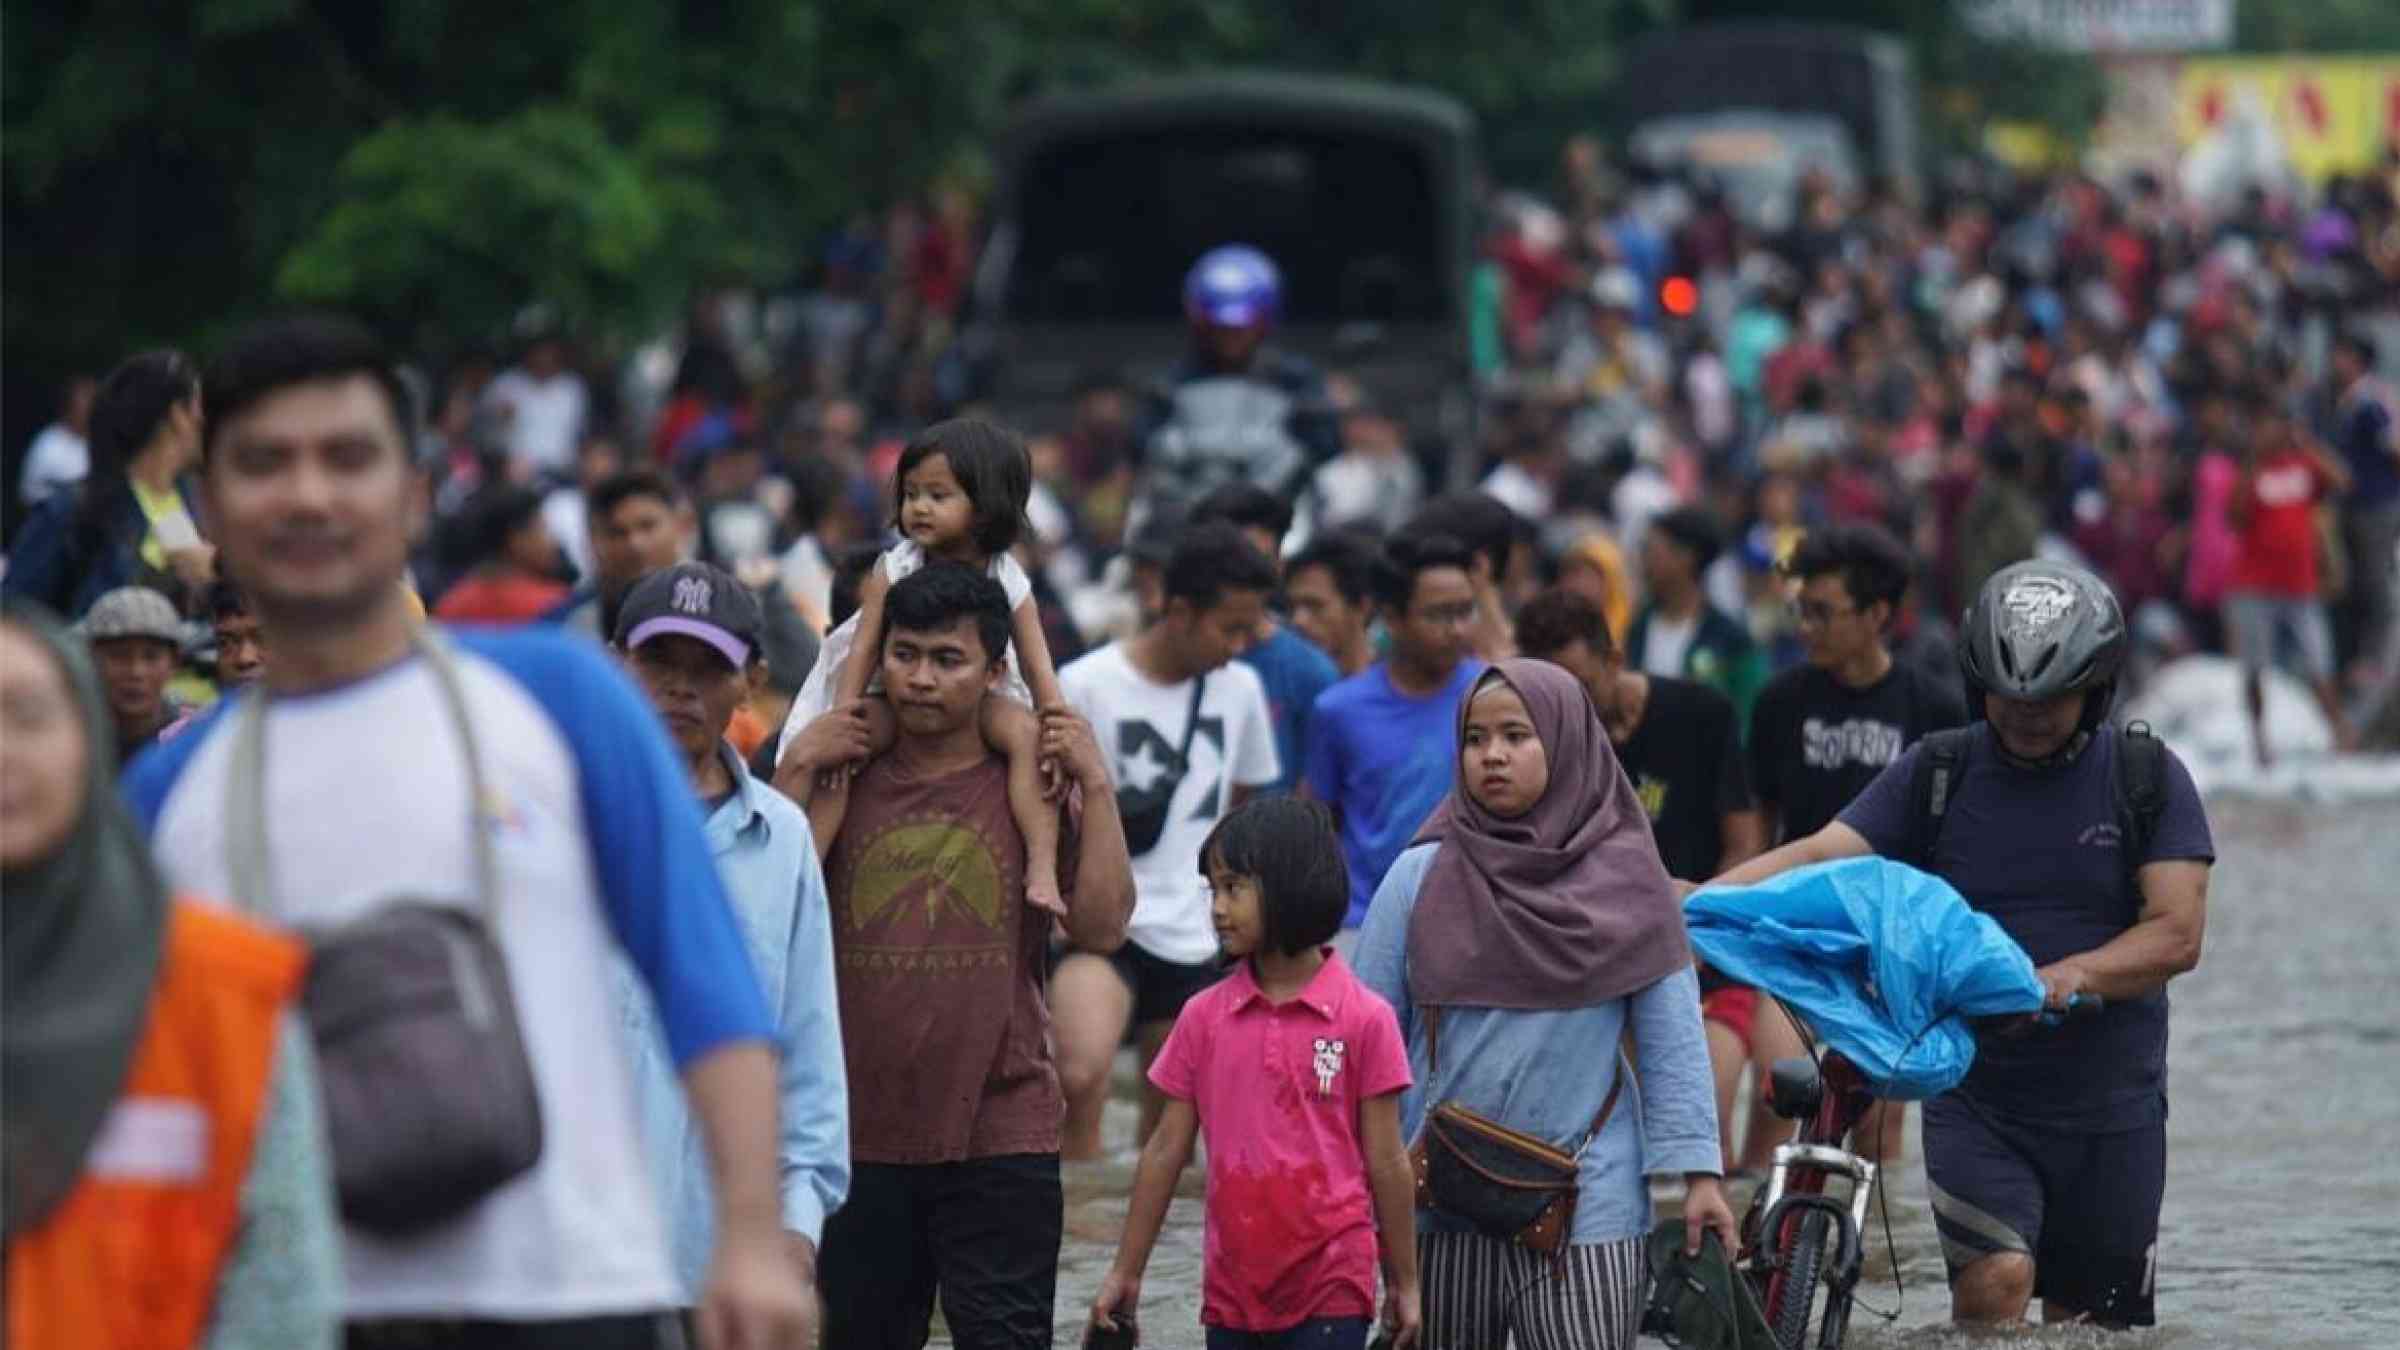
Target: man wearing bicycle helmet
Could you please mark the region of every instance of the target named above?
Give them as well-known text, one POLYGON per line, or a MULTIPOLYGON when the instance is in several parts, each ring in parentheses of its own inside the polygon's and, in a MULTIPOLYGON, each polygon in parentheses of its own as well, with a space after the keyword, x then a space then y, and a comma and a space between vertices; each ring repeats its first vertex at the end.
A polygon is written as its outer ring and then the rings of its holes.
POLYGON ((1274 263, 1255 247, 1229 243, 1202 254, 1185 279, 1184 304, 1193 337, 1191 354, 1165 387, 1155 393, 1143 436, 1146 497, 1154 510, 1187 506, 1221 483, 1245 479, 1289 501, 1316 468, 1339 451, 1338 428, 1321 376, 1309 362, 1265 345, 1282 307, 1282 280, 1274 263))
POLYGON ((1959 1323, 2017 1323, 2038 1295, 2046 1322, 2083 1319, 2109 1326, 2152 1325, 2156 1232, 2165 1179, 2167 982, 2199 962, 2213 844, 2203 806, 2184 766, 2145 732, 2123 730, 2106 720, 2127 642, 2121 608, 2104 583, 2082 568, 2038 560, 2004 568, 1985 583, 1964 619, 1959 655, 1974 723, 1925 738, 1883 772, 1831 823, 1719 878, 1746 885, 1807 863, 1872 853, 1911 862, 1946 879, 2029 952, 2054 1009, 2082 993, 2104 1000, 2102 1013, 2011 1038, 1986 1037, 1961 1087, 1924 1105, 1927 1175, 1959 1323))

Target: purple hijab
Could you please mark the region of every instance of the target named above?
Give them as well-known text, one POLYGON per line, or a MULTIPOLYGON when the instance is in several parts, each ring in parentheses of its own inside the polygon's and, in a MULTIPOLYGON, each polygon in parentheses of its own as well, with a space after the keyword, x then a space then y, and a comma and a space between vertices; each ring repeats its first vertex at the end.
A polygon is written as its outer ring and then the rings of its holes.
MULTIPOLYGON (((1533 810, 1513 820, 1491 815, 1459 783, 1414 840, 1441 845, 1425 877, 1408 933, 1408 982, 1413 999, 1420 1004, 1529 1010, 1579 1008, 1623 998, 1692 963, 1681 907, 1657 851, 1648 821, 1582 684, 1564 670, 1547 662, 1514 658, 1492 670, 1522 697, 1546 752, 1551 781, 1533 810)), ((1459 713, 1461 745, 1472 695, 1459 713)))

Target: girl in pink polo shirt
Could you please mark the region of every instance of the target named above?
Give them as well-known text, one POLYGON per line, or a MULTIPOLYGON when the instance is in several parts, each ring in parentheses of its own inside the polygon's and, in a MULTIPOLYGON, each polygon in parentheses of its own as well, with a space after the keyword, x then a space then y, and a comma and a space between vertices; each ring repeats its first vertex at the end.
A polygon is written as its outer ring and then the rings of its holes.
POLYGON ((1221 947, 1233 963, 1224 979, 1186 1004, 1149 1076, 1168 1102, 1142 1155, 1118 1256, 1092 1305, 1091 1324, 1104 1332, 1131 1328, 1146 1265, 1196 1137, 1205 1132, 1208 1154, 1203 1320, 1208 1350, 1362 1350, 1374 1318, 1378 1250, 1386 1279, 1384 1316, 1398 1350, 1415 1345, 1420 1324, 1412 1173, 1399 1123, 1399 1097, 1412 1079, 1394 1012, 1327 946, 1347 913, 1349 882, 1339 843, 1322 806, 1280 796, 1249 803, 1221 821, 1200 852, 1221 947))

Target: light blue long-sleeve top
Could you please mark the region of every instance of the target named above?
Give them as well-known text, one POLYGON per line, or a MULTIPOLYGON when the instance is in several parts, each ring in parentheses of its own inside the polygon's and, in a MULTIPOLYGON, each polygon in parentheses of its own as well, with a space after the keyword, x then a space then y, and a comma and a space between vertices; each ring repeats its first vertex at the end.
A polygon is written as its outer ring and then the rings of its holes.
POLYGON ((311 1039, 298 1014, 287 1012, 280 1021, 267 1101, 241 1192, 239 1232, 219 1279, 204 1350, 248 1350, 269 1346, 284 1350, 335 1350, 341 1342, 342 1284, 340 1233, 311 1039))
MULTIPOLYGON (((1401 1100, 1404 1138, 1416 1139, 1431 1105, 1454 1100, 1498 1122, 1573 1151, 1590 1127, 1624 1061, 1618 1046, 1630 1015, 1639 1065, 1607 1123, 1582 1156, 1572 1243, 1610 1242, 1647 1235, 1653 1225, 1648 1174, 1721 1173, 1713 1080, 1699 1008, 1697 976, 1688 966, 1623 999, 1567 1010, 1511 1010, 1451 1007, 1442 1011, 1439 1067, 1430 1060, 1426 1011, 1412 999, 1407 980, 1406 934, 1438 844, 1422 844, 1400 854, 1373 900, 1352 964, 1360 980, 1393 1005, 1407 1044, 1414 1081, 1401 1100)), ((1436 1212, 1420 1213, 1419 1224, 1434 1231, 1464 1231, 1465 1225, 1436 1212)))
MULTIPOLYGON (((739 922, 780 1033, 780 1172, 784 1228, 818 1243, 826 1217, 844 1201, 850 1182, 849 1111, 832 948, 829 900, 807 818, 790 800, 751 777, 730 745, 719 750, 736 789, 706 817, 705 834, 731 908, 739 922)), ((616 982, 634 1063, 637 1106, 650 1173, 669 1227, 673 1263, 687 1299, 696 1299, 714 1246, 713 1189, 706 1153, 645 989, 621 962, 616 982)))

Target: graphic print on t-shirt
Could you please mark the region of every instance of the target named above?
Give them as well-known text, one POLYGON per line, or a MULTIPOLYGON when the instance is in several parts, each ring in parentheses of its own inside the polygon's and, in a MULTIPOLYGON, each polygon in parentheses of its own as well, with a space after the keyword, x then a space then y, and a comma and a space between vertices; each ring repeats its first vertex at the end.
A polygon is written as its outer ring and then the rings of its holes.
POLYGON ((2313 503, 2317 476, 2305 462, 2263 469, 2254 477, 2254 489, 2259 506, 2263 508, 2285 507, 2313 503))
POLYGON ((852 937, 840 945, 841 962, 853 969, 931 974, 1008 965, 1013 941, 1008 920, 1008 888, 999 855, 971 820, 903 818, 874 833, 860 848, 843 910, 852 937))
POLYGON ((1132 664, 1125 642, 1117 642, 1070 663, 1059 675, 1062 694, 1090 722, 1112 775, 1132 866, 1136 906, 1127 928, 1127 942, 1162 960, 1188 965, 1214 959, 1218 946, 1205 886, 1197 867, 1200 846, 1241 788, 1258 789, 1277 781, 1279 764, 1265 692, 1256 670, 1238 661, 1171 685, 1155 682, 1132 664))
MULTIPOLYGON (((1201 715, 1192 733, 1193 755, 1178 755, 1178 742, 1185 730, 1180 726, 1173 729, 1178 740, 1170 740, 1165 732, 1146 720, 1119 721, 1116 764, 1120 814, 1128 819, 1167 807, 1191 771, 1202 739, 1215 745, 1220 762, 1224 759, 1225 731, 1223 718, 1201 715)), ((1221 781, 1212 778, 1188 820, 1214 820, 1220 811, 1221 781)))
POLYGON ((1810 769, 1835 770, 1853 766, 1880 768, 1895 762, 1908 742, 1904 728, 1873 718, 1849 718, 1834 722, 1810 715, 1802 722, 1802 762, 1810 769))
POLYGON ((1723 860, 1723 818, 1752 805, 1731 702, 1715 690, 1681 679, 1652 677, 1645 717, 1616 750, 1618 761, 1649 819, 1658 851, 1671 876, 1698 881, 1716 874, 1723 860))
POLYGON ((1330 1096, 1336 1079, 1341 1070, 1347 1047, 1342 1039, 1321 1037, 1314 1040, 1313 1066, 1320 1096, 1330 1096))
MULTIPOLYGON (((1776 811, 1779 841, 1801 838, 1823 827, 1925 734, 1966 721, 1966 711, 1953 686, 1917 668, 1896 660, 1884 675, 1866 687, 1846 686, 1820 666, 1799 666, 1776 676, 1761 694, 1755 710, 1749 752, 1758 795, 1776 811)), ((2046 613, 2050 600, 2028 598, 2028 607, 2046 613)))
POLYGON ((1636 775, 1633 780, 1637 798, 1643 807, 1648 818, 1654 825, 1662 818, 1671 793, 1671 783, 1645 773, 1636 775))

